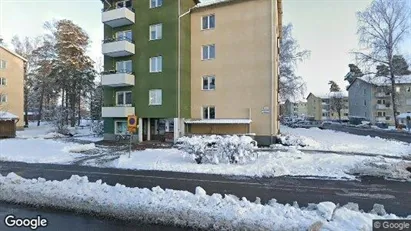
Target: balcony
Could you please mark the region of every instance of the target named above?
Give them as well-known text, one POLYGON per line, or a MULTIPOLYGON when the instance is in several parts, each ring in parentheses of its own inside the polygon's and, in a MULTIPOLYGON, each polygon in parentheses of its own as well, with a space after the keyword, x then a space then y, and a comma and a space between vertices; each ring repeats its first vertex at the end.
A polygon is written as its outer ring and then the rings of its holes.
POLYGON ((126 38, 122 38, 120 39, 116 38, 114 39, 107 39, 103 40, 102 51, 103 55, 109 56, 112 57, 121 57, 133 55, 135 54, 135 46, 132 40, 126 38))
POLYGON ((132 73, 124 71, 117 71, 113 71, 103 72, 102 75, 102 86, 115 87, 134 86, 135 84, 135 77, 132 73))
POLYGON ((376 107, 376 109, 380 109, 385 110, 386 109, 390 109, 390 105, 388 104, 377 104, 376 107))
POLYGON ((108 118, 107 117, 111 118, 115 117, 122 118, 126 117, 129 115, 134 115, 135 113, 135 107, 126 105, 122 106, 112 106, 106 105, 102 107, 102 117, 108 118))
POLYGON ((377 92, 376 91, 375 96, 381 98, 389 97, 392 95, 389 93, 381 92, 377 92))
POLYGON ((102 22, 107 25, 113 28, 118 27, 134 24, 135 22, 135 16, 134 9, 130 8, 122 7, 121 8, 113 9, 106 10, 102 12, 102 22))
POLYGON ((381 116, 377 116, 376 119, 377 122, 386 122, 386 120, 387 122, 386 117, 381 116))

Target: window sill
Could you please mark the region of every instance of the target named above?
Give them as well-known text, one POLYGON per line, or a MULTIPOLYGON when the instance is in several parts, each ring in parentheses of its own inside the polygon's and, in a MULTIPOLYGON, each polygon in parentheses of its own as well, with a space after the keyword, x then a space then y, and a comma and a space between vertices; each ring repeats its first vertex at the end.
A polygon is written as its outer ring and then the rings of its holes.
POLYGON ((161 106, 163 104, 149 104, 149 106, 161 106))
POLYGON ((202 89, 202 91, 215 91, 215 89, 202 89))
POLYGON ((122 104, 120 105, 114 105, 117 107, 132 107, 132 104, 122 104))
POLYGON ((202 28, 201 31, 210 31, 215 29, 215 27, 211 28, 202 28))
POLYGON ((214 58, 211 58, 207 59, 202 59, 202 61, 210 61, 216 59, 214 58))
POLYGON ((152 74, 157 73, 162 73, 162 69, 161 71, 151 71, 148 73, 154 73, 152 74))

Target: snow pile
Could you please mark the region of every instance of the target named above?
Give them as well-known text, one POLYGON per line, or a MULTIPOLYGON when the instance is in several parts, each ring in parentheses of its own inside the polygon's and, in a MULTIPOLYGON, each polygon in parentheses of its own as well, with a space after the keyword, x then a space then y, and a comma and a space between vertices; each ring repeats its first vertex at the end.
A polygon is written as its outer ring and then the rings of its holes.
POLYGON ((235 196, 216 194, 209 196, 204 189, 197 187, 195 195, 186 191, 164 190, 159 187, 155 187, 151 189, 129 188, 122 185, 110 186, 100 180, 93 182, 89 182, 87 177, 73 176, 69 179, 61 181, 47 181, 43 178, 33 179, 24 179, 11 172, 5 177, 0 175, 0 183, 2 187, 1 200, 13 203, 21 203, 39 206, 51 206, 56 208, 71 209, 82 212, 94 213, 111 216, 124 220, 138 220, 146 222, 212 230, 308 230, 314 226, 318 226, 328 230, 371 230, 372 219, 399 219, 395 214, 386 214, 366 213, 357 210, 358 206, 351 205, 340 207, 330 202, 325 202, 318 204, 311 204, 306 208, 299 208, 298 205, 280 204, 273 199, 266 205, 251 202, 244 198, 239 199, 235 196))
POLYGON ((64 152, 68 152, 79 153, 91 150, 96 148, 95 144, 93 143, 89 144, 75 144, 68 146, 64 147, 62 151, 64 152))
POLYGON ((374 159, 375 160, 369 160, 356 164, 354 168, 350 170, 350 173, 363 176, 375 176, 394 179, 398 179, 411 181, 411 171, 407 170, 411 168, 411 162, 407 161, 390 161, 384 158, 379 158, 378 162, 374 159))
MULTIPOLYGON (((297 146, 304 147, 308 145, 304 142, 304 138, 299 136, 289 135, 281 135, 279 136, 278 137, 280 142, 279 144, 284 146, 288 146, 299 147, 297 146)), ((274 147, 279 145, 273 145, 274 147)))
POLYGON ((64 135, 59 133, 53 132, 51 132, 45 135, 41 135, 36 137, 39 138, 50 139, 59 138, 63 138, 67 136, 64 135))
POLYGON ((180 138, 177 142, 180 148, 187 153, 198 163, 213 163, 217 164, 222 163, 239 163, 243 164, 254 159, 252 155, 257 146, 255 141, 251 137, 245 136, 218 136, 215 135, 211 136, 202 136, 184 137, 180 138))
POLYGON ((301 138, 308 147, 305 148, 332 151, 353 152, 366 153, 373 153, 377 155, 409 156, 411 152, 411 144, 403 142, 391 140, 388 140, 376 137, 354 135, 347 133, 329 130, 323 130, 316 128, 307 129, 299 128, 289 128, 282 125, 281 130, 283 134, 301 138))

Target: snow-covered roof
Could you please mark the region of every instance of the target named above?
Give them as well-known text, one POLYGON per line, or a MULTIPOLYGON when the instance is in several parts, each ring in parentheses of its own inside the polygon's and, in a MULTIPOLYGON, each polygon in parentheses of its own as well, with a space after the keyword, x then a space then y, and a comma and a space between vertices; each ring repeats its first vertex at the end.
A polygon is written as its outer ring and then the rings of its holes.
POLYGON ((249 124, 253 121, 249 119, 200 119, 198 120, 186 120, 185 123, 190 124, 249 124))
POLYGON ((402 113, 397 116, 398 119, 404 119, 408 117, 406 116, 410 116, 411 118, 411 112, 406 112, 408 113, 402 113))
MULTIPOLYGON (((384 76, 376 76, 373 74, 369 74, 358 78, 368 83, 379 86, 384 86, 389 85, 391 84, 390 79, 390 77, 384 76)), ((404 76, 397 76, 395 79, 396 83, 399 84, 411 84, 411 75, 406 75, 404 76)))
POLYGON ((201 0, 201 2, 197 4, 194 8, 198 8, 214 5, 226 2, 234 1, 236 0, 201 0))
POLYGON ((19 117, 9 112, 1 111, 0 112, 0 120, 11 120, 18 119, 19 117))
POLYGON ((15 52, 14 52, 7 48, 1 45, 0 44, 0 48, 1 48, 5 50, 10 53, 26 62, 27 62, 27 59, 21 56, 15 52))
POLYGON ((320 93, 309 93, 315 96, 316 97, 323 99, 327 99, 338 96, 347 97, 348 97, 348 91, 339 91, 341 92, 336 92, 320 93))

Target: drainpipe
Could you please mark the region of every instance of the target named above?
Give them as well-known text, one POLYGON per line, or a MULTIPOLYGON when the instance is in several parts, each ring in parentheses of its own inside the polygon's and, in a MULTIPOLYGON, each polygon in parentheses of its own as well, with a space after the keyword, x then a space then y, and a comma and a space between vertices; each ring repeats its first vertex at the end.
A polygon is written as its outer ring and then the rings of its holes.
POLYGON ((108 3, 109 8, 108 8, 109 10, 112 6, 109 2, 108 0, 104 0, 107 5, 108 3))
POLYGON ((177 98, 177 106, 178 114, 177 112, 178 118, 178 135, 180 138, 181 130, 181 123, 180 125, 181 119, 181 18, 190 13, 191 11, 191 9, 190 9, 186 12, 182 14, 181 13, 181 0, 178 0, 178 16, 179 14, 178 21, 178 71, 177 90, 178 91, 177 98))
POLYGON ((273 61, 274 53, 274 44, 273 40, 274 34, 274 1, 276 0, 271 0, 271 24, 270 22, 271 28, 271 67, 270 86, 270 144, 273 144, 273 118, 274 120, 273 113, 273 108, 274 82, 274 59, 273 61))

